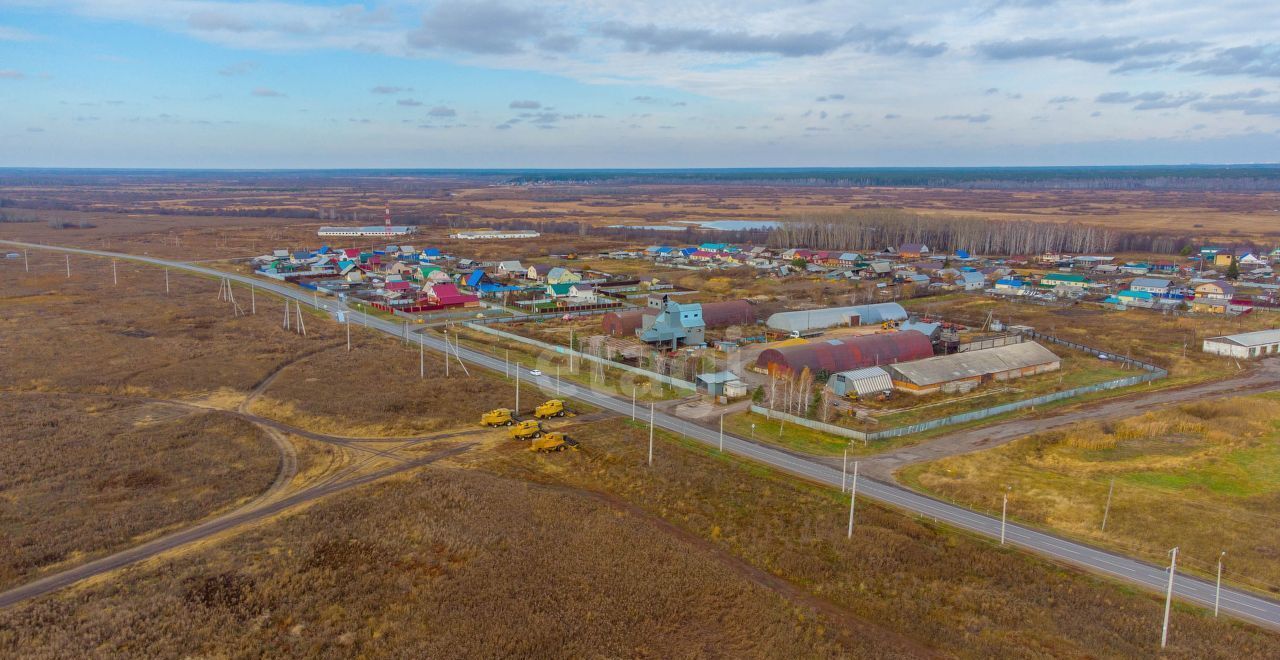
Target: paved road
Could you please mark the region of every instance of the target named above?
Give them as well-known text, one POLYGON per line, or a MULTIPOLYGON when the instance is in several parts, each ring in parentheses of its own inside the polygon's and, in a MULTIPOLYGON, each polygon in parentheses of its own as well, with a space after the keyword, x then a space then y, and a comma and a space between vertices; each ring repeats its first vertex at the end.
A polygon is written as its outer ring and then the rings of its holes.
MULTIPOLYGON (((1053 560, 1112 577, 1163 593, 1168 582, 1167 572, 1160 567, 1011 523, 1005 530, 1006 543, 1053 560)), ((819 483, 841 487, 842 472, 817 460, 813 460, 725 433, 722 439, 716 431, 662 412, 654 412, 654 425, 712 446, 722 442, 725 451, 819 483)), ((859 495, 958 527, 990 539, 1001 538, 1001 520, 952 505, 879 480, 868 478, 859 480, 859 495)), ((127 259, 185 271, 223 277, 305 303, 313 301, 312 293, 292 286, 175 261, 94 250, 2 241, 0 243, 32 248, 127 259)), ((1221 612, 1273 629, 1280 630, 1280 603, 1231 589, 1221 590, 1221 612)), ((559 383, 560 395, 626 415, 632 413, 631 401, 568 382, 559 383)), ((1175 592, 1180 599, 1211 607, 1214 601, 1214 584, 1180 574, 1175 578, 1175 592)), ((505 361, 464 347, 458 350, 461 360, 497 371, 504 371, 505 361)), ((398 338, 404 333, 402 324, 350 313, 347 317, 398 338)), ((522 381, 533 382, 551 392, 557 386, 550 376, 532 377, 527 369, 518 366, 522 381)), ((436 351, 450 350, 441 339, 418 334, 415 340, 436 351)), ((327 300, 328 307, 342 306, 334 300, 327 300)), ((654 459, 660 465, 661 454, 654 459)))

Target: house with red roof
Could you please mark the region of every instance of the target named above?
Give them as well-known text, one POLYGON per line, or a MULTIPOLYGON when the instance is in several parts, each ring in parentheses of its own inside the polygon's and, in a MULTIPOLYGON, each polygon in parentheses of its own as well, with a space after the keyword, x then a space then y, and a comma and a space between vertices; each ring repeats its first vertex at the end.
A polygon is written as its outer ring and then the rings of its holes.
POLYGON ((435 303, 446 306, 476 306, 480 304, 477 296, 460 292, 455 284, 449 283, 439 283, 428 288, 426 292, 429 300, 435 303))

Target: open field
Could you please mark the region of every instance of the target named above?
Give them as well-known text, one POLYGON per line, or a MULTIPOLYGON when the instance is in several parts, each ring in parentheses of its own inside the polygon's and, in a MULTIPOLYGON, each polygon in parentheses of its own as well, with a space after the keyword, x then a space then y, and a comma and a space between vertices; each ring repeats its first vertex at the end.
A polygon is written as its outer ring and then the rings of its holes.
POLYGON ((190 412, 164 405, 26 393, 7 393, 0 398, 0 590, 30 580, 46 572, 82 562, 242 503, 266 490, 276 476, 279 454, 271 442, 250 424, 220 412, 190 412))
POLYGON ((0 654, 79 655, 88 652, 175 656, 197 651, 210 655, 481 657, 684 656, 689 654, 831 656, 849 652, 911 658, 917 645, 860 620, 855 637, 725 565, 711 552, 592 495, 464 470, 425 469, 410 477, 368 486, 173 562, 171 566, 131 568, 121 582, 58 595, 0 613, 0 654))
POLYGON ((999 508, 1002 489, 1010 489, 1010 516, 1159 562, 1169 547, 1180 546, 1179 562, 1204 575, 1214 576, 1219 552, 1226 551, 1226 578, 1269 592, 1280 592, 1280 563, 1273 549, 1278 546, 1275 510, 1280 497, 1280 396, 1275 393, 1182 405, 1105 424, 1089 423, 1025 438, 999 448, 908 467, 902 475, 910 483, 941 496, 987 510, 999 508), (1108 491, 1115 482, 1109 514, 1105 512, 1108 491), (1108 518, 1105 532, 1101 529, 1104 512, 1108 518))
MULTIPOLYGON (((72 258, 72 278, 66 279, 64 257, 43 252, 31 255, 31 274, 24 273, 22 261, 5 260, 0 269, 7 284, 0 295, 0 371, 5 374, 4 388, 191 397, 240 396, 281 366, 335 338, 338 330, 317 324, 306 340, 279 327, 284 304, 273 298, 257 296, 258 316, 234 316, 230 304, 218 302, 217 282, 194 276, 170 273, 170 294, 165 294, 163 269, 118 261, 119 286, 112 285, 112 267, 109 259, 85 257, 72 258)), ((249 292, 237 286, 236 295, 243 308, 249 309, 249 292)))
MULTIPOLYGON (((714 451, 677 440, 658 444, 652 469, 645 465, 647 428, 615 419, 578 430, 582 451, 533 461, 518 451, 474 455, 482 468, 519 478, 611 493, 674 524, 844 610, 961 657, 1096 656, 1150 656, 1156 653, 1161 600, 1011 552, 1005 552, 967 536, 860 501, 853 541, 843 538, 848 504, 838 493, 716 455, 714 451)), ((1189 657, 1231 655, 1217 644, 1245 644, 1244 655, 1269 654, 1280 639, 1178 607, 1171 627, 1179 632, 1169 653, 1189 657)))
MULTIPOLYGON (((349 436, 412 436, 458 426, 475 425, 483 412, 496 407, 512 407, 515 387, 500 376, 472 368, 469 376, 454 361, 447 379, 441 353, 428 352, 425 357, 425 379, 420 378, 418 349, 411 341, 409 347, 353 324, 351 352, 342 344, 320 352, 283 369, 252 404, 251 412, 310 430, 349 436)), ((535 391, 530 387, 523 402, 538 403, 535 391)))

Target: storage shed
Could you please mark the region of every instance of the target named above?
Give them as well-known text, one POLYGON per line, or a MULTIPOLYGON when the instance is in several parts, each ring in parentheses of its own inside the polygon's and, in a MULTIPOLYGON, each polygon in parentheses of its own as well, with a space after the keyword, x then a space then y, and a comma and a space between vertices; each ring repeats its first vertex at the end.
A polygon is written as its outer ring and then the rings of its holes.
POLYGON ((860 397, 887 392, 893 389, 893 384, 889 373, 879 366, 835 373, 829 380, 828 384, 837 396, 856 396, 860 397))
POLYGON ((812 372, 825 371, 831 373, 923 359, 933 356, 933 346, 928 337, 917 331, 912 330, 897 332, 858 336, 840 340, 835 339, 815 341, 800 345, 771 348, 761 352, 756 363, 756 368, 774 372, 789 372, 798 373, 807 367, 812 372))
POLYGON ((852 324, 873 325, 892 320, 899 321, 907 319, 907 314, 904 308, 896 303, 879 303, 866 305, 817 309, 775 313, 768 318, 767 325, 772 329, 787 332, 797 331, 802 332, 852 324))
POLYGON ((896 388, 914 394, 921 395, 938 391, 963 392, 970 390, 985 382, 1007 380, 1057 370, 1060 366, 1060 358, 1038 343, 1028 341, 998 347, 929 358, 908 363, 896 364, 887 367, 896 388))
POLYGON ((742 299, 726 301, 705 303, 701 304, 703 320, 707 328, 716 328, 755 323, 755 314, 754 309, 748 301, 742 299))

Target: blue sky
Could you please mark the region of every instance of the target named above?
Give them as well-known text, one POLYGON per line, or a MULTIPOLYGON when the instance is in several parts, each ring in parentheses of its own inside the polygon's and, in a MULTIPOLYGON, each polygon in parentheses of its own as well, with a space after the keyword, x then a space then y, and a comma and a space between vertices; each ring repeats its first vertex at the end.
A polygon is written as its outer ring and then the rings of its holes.
POLYGON ((1280 156, 1280 3, 1236 0, 1211 3, 1164 0, 998 0, 969 4, 928 0, 891 3, 694 0, 633 3, 460 0, 374 3, 231 0, 0 0, 0 166, 159 167, 655 167, 993 165, 1276 162, 1280 156))

